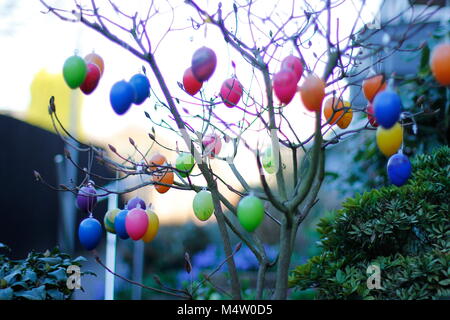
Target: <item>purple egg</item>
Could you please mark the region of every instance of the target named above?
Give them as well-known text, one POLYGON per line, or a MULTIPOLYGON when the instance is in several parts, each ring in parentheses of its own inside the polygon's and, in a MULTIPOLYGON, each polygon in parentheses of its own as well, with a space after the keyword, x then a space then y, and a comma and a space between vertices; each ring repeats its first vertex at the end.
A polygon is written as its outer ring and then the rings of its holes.
POLYGON ((130 199, 127 204, 127 209, 130 210, 138 207, 138 205, 139 205, 141 209, 145 210, 146 209, 146 205, 143 199, 142 199, 138 197, 133 197, 135 198, 130 199))
POLYGON ((97 197, 95 188, 91 186, 85 186, 81 188, 80 189, 77 196, 76 202, 79 209, 85 212, 92 212, 92 211, 95 206, 97 202, 97 197))
POLYGON ((206 47, 202 47, 195 51, 192 60, 192 64, 191 69, 194 76, 199 82, 207 81, 211 77, 215 70, 217 62, 216 56, 213 50, 206 47))

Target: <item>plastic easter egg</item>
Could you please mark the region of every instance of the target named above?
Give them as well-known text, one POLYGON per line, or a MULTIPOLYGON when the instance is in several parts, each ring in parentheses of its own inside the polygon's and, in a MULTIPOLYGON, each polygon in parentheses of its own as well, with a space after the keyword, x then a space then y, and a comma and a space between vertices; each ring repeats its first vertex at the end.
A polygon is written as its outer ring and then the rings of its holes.
POLYGON ((253 232, 262 222, 264 218, 264 206, 262 201, 258 197, 250 195, 241 199, 238 205, 237 209, 237 213, 238 219, 243 228, 249 232, 253 232))
POLYGON ((135 97, 135 93, 133 87, 127 81, 121 80, 123 81, 116 82, 112 87, 110 93, 110 102, 114 111, 119 115, 121 115, 127 112, 133 102, 135 97))
POLYGON ((193 96, 197 93, 199 92, 202 87, 202 82, 199 82, 195 77, 192 72, 192 68, 189 68, 185 70, 183 77, 183 85, 186 92, 193 96))
POLYGON ((281 70, 273 76, 273 88, 276 96, 282 104, 289 104, 294 96, 297 90, 297 85, 296 76, 295 72, 287 70, 281 70))
POLYGON ((238 104, 239 101, 242 96, 243 91, 242 86, 238 80, 238 79, 234 78, 230 78, 230 79, 225 80, 222 85, 220 92, 220 95, 224 103, 227 107, 232 107, 238 104))
POLYGON ((81 222, 79 226, 78 233, 79 239, 83 247, 87 250, 92 250, 97 247, 100 242, 102 235, 102 228, 100 222, 96 219, 91 217, 85 219, 81 222))
POLYGON ((262 164, 264 169, 268 174, 272 174, 276 172, 277 170, 275 161, 272 150, 272 147, 268 147, 265 151, 262 156, 262 164))
POLYGON ((370 124, 374 127, 378 127, 378 123, 377 123, 374 115, 373 104, 370 102, 369 102, 366 108, 367 116, 370 124))
POLYGON ((154 186, 157 192, 163 194, 167 192, 172 187, 168 186, 174 184, 174 174, 172 170, 170 170, 166 169, 161 172, 157 173, 154 174, 152 178, 155 182, 163 183, 166 185, 161 185, 155 184, 154 186))
POLYGON ((194 213, 199 220, 204 221, 208 220, 210 218, 214 211, 214 206, 212 196, 210 192, 205 190, 201 190, 203 191, 198 192, 194 198, 193 203, 193 207, 194 213))
POLYGON ((85 61, 80 57, 75 55, 68 58, 65 62, 63 68, 63 76, 65 81, 68 86, 72 89, 78 88, 84 81, 87 73, 87 67, 85 61))
POLYGON ((145 234, 147 230, 148 224, 148 216, 144 209, 137 208, 129 210, 125 220, 126 231, 129 236, 134 240, 138 240, 142 238, 145 234))
POLYGON ((202 82, 207 81, 211 77, 215 70, 217 63, 217 59, 215 53, 212 49, 206 47, 202 47, 197 49, 194 54, 192 58, 192 62, 191 66, 192 72, 197 81, 202 82))
POLYGON ((376 135, 376 139, 379 150, 386 156, 390 156, 394 154, 398 151, 401 146, 403 139, 403 130, 399 122, 394 125, 394 126, 389 129, 386 129, 380 126, 377 128, 376 135))
POLYGON ((81 91, 85 94, 88 95, 94 91, 98 85, 101 75, 100 70, 97 65, 92 63, 88 63, 87 68, 87 74, 84 81, 80 86, 81 91))
POLYGON ((104 60, 97 54, 93 52, 89 54, 83 59, 87 62, 85 63, 91 63, 95 64, 99 68, 101 76, 102 74, 103 76, 104 68, 104 60))
POLYGON ((325 84, 322 79, 313 74, 311 74, 305 78, 304 82, 300 88, 300 96, 303 104, 307 110, 312 111, 320 111, 325 94, 325 84))
POLYGON ((85 212, 92 212, 97 202, 97 200, 96 191, 94 187, 90 186, 85 186, 80 188, 77 195, 76 202, 79 209, 85 212))
POLYGON ((183 152, 177 158, 176 163, 176 167, 179 171, 179 174, 183 177, 187 177, 193 169, 195 165, 195 160, 191 153, 183 152))
POLYGON ((146 209, 146 205, 144 200, 138 197, 133 197, 135 198, 130 199, 127 204, 127 209, 130 210, 138 207, 145 210, 146 209))
POLYGON ((346 109, 343 111, 344 113, 340 119, 337 122, 338 127, 342 129, 346 129, 350 124, 352 120, 353 116, 353 112, 351 108, 349 107, 351 106, 349 102, 345 101, 344 102, 344 107, 349 109, 346 109))
POLYGON ((295 57, 297 56, 290 55, 283 59, 281 63, 281 68, 279 69, 284 70, 293 71, 295 75, 296 83, 299 81, 303 73, 303 65, 300 59, 301 58, 295 57))
POLYGON ((212 159, 217 155, 219 154, 221 150, 222 144, 220 137, 216 134, 209 134, 204 137, 202 143, 205 149, 204 152, 211 159, 212 159))
POLYGON ((149 167, 150 171, 153 171, 162 169, 161 166, 163 166, 167 161, 166 157, 163 155, 159 153, 155 153, 151 158, 149 161, 149 167))
POLYGON ((128 212, 129 211, 125 209, 116 214, 114 224, 114 226, 116 233, 119 237, 119 238, 124 239, 124 240, 129 238, 129 236, 126 230, 126 219, 128 212))
POLYGON ((134 97, 133 102, 138 105, 142 104, 149 96, 150 94, 150 83, 148 78, 143 74, 136 74, 130 79, 129 84, 133 87, 134 91, 134 97))
POLYGON ((443 86, 450 86, 450 43, 442 43, 433 48, 430 58, 430 68, 437 82, 443 86))
POLYGON ((412 167, 408 157, 402 154, 397 153, 390 157, 387 164, 387 171, 389 179, 391 183, 397 186, 401 186, 405 184, 411 175, 412 167))
POLYGON ((340 119, 344 112, 343 107, 344 109, 344 104, 342 100, 337 97, 329 97, 325 102, 324 104, 324 108, 323 112, 325 117, 331 126, 337 123, 338 119, 340 119))
POLYGON ((115 208, 108 211, 107 212, 104 217, 104 226, 106 230, 107 231, 114 234, 116 233, 114 225, 116 216, 121 210, 117 208, 115 208))
POLYGON ((377 123, 387 129, 391 128, 400 118, 401 106, 401 100, 398 94, 393 91, 388 89, 389 90, 382 91, 377 94, 373 102, 374 112, 377 123))
POLYGON ((155 212, 147 208, 146 213, 148 217, 148 226, 146 232, 142 238, 143 241, 147 243, 153 240, 156 236, 158 232, 159 228, 159 219, 155 212))
POLYGON ((371 103, 378 93, 386 89, 387 84, 386 83, 384 75, 380 74, 376 75, 374 75, 369 77, 363 81, 362 86, 363 92, 366 98, 371 103))

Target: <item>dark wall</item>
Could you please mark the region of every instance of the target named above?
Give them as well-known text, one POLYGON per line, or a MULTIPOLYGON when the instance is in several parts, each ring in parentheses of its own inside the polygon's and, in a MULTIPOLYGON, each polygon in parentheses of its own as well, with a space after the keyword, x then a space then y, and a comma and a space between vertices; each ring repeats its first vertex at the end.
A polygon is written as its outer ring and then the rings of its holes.
MULTIPOLYGON (((0 115, 0 181, 1 185, 0 190, 0 242, 4 243, 12 249, 10 256, 14 258, 24 258, 30 250, 44 251, 57 245, 57 234, 59 209, 58 192, 52 190, 41 183, 35 181, 33 170, 37 171, 52 185, 57 185, 57 179, 54 158, 56 154, 63 154, 64 144, 58 136, 50 132, 10 117, 0 115)), ((94 214, 98 219, 102 218, 106 208, 106 201, 102 201, 95 209, 94 214)), ((111 176, 111 174, 104 169, 94 165, 94 171, 102 175, 111 176)), ((87 153, 82 153, 79 160, 82 165, 87 163, 87 153)), ((76 225, 84 218, 84 214, 77 211, 76 225)), ((78 240, 75 234, 75 242, 78 247, 78 240)), ((83 178, 80 174, 78 182, 83 178)))

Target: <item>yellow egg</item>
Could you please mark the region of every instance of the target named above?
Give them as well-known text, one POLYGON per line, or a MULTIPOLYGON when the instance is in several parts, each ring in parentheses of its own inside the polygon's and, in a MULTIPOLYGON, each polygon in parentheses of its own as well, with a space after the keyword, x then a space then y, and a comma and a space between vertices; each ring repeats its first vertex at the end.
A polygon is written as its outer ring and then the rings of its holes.
POLYGON ((147 209, 146 211, 149 221, 148 225, 147 230, 142 239, 146 243, 151 241, 154 239, 158 232, 159 226, 159 219, 157 215, 151 209, 147 209))
POLYGON ((403 129, 398 121, 394 126, 389 129, 386 129, 381 126, 377 127, 376 138, 378 147, 382 153, 388 157, 396 153, 401 146, 403 139, 403 129))

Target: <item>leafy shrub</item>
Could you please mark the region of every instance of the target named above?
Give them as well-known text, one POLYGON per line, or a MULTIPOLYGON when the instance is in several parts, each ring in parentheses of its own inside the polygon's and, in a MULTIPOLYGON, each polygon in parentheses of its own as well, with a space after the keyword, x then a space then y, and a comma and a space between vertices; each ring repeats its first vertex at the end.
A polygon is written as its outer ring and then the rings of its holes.
MULTIPOLYGON (((72 260, 69 255, 60 252, 57 247, 51 251, 47 251, 43 253, 32 252, 28 254, 27 258, 23 260, 12 260, 0 253, 0 300, 60 300, 69 299, 74 291, 67 287, 67 282, 68 276, 66 272, 69 266, 74 265, 81 267, 81 262, 86 261, 86 259, 80 256, 72 260)), ((0 249, 4 249, 8 247, 0 243, 0 249)), ((81 276, 85 274, 94 274, 90 272, 81 272, 81 276)))
POLYGON ((400 187, 390 186, 368 192, 346 200, 342 207, 333 218, 322 218, 318 228, 321 238, 322 253, 312 258, 305 264, 297 267, 291 274, 290 285, 300 290, 317 287, 317 297, 323 299, 437 299, 450 297, 450 259, 449 255, 450 243, 449 199, 450 195, 450 149, 446 146, 438 149, 431 155, 420 155, 413 162, 413 175, 406 185, 400 187), (369 265, 379 265, 381 272, 381 289, 367 289, 368 274, 366 272, 369 265))

